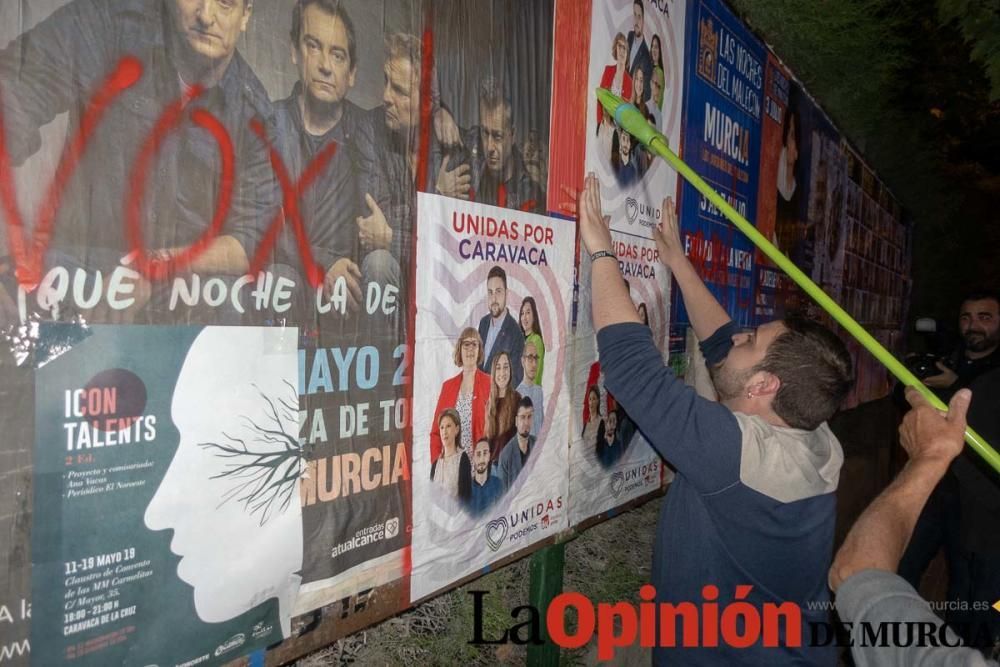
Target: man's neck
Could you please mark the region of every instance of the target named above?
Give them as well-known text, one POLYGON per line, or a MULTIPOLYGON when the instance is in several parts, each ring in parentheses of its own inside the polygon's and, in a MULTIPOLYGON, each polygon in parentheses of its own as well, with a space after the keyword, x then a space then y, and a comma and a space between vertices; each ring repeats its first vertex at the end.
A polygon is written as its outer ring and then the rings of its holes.
POLYGON ((523 436, 520 434, 518 434, 518 447, 522 454, 528 453, 527 452, 529 444, 529 436, 523 436))
POLYGON ((754 399, 750 399, 740 396, 740 397, 721 401, 721 403, 734 412, 738 412, 750 416, 758 416, 770 425, 782 428, 791 428, 788 424, 771 410, 769 406, 764 406, 758 401, 754 399))
POLYGON ((343 115, 343 102, 329 103, 319 103, 311 99, 303 90, 299 95, 298 102, 305 129, 307 133, 313 136, 323 136, 336 127, 343 115))
POLYGON ((973 360, 978 360, 986 357, 991 355, 996 351, 998 346, 996 345, 986 350, 978 352, 976 352, 966 349, 965 351, 965 355, 968 359, 973 360))
POLYGON ((482 473, 476 472, 474 476, 476 483, 482 486, 488 481, 489 475, 488 470, 482 473))
POLYGON ((494 326, 497 326, 501 325, 507 314, 506 308, 496 317, 492 317, 491 320, 494 326))

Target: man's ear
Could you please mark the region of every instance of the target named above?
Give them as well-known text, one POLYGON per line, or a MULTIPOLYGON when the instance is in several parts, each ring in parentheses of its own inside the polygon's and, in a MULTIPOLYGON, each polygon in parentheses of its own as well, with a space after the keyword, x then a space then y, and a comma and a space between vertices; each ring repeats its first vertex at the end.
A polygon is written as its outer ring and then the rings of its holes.
POLYGON ((781 387, 781 381, 776 375, 768 371, 761 370, 754 373, 751 377, 748 386, 750 392, 757 396, 762 396, 775 395, 781 387))
POLYGON ((250 18, 253 10, 253 0, 246 0, 243 17, 242 16, 241 29, 240 27, 241 32, 245 32, 250 18))

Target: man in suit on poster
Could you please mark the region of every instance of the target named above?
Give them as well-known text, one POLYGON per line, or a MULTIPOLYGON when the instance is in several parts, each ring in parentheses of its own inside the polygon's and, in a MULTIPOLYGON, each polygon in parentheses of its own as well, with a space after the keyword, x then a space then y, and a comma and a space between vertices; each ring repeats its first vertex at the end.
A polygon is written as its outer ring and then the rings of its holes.
MULTIPOLYGON (((634 21, 633 30, 629 32, 627 40, 628 46, 628 56, 626 67, 630 75, 634 77, 636 69, 642 69, 644 77, 644 81, 648 82, 652 80, 653 66, 651 55, 644 34, 644 7, 643 0, 633 0, 633 17, 634 21)), ((646 103, 650 99, 651 87, 647 85, 642 94, 642 102, 646 103)))
POLYGON ((484 362, 479 368, 489 374, 495 356, 502 351, 508 352, 511 365, 511 385, 517 387, 523 379, 522 357, 525 338, 518 324, 507 308, 507 280, 505 271, 499 266, 494 266, 489 272, 487 280, 487 301, 490 312, 479 321, 478 331, 484 343, 484 362))

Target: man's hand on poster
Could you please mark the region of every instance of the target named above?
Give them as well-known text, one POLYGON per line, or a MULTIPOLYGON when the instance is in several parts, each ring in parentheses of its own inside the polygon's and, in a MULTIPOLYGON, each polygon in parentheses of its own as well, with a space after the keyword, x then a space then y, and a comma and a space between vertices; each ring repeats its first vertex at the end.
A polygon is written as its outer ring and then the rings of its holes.
POLYGON ((603 215, 600 191, 600 184, 595 174, 590 172, 585 181, 584 189, 579 198, 578 206, 581 240, 588 253, 592 254, 599 251, 612 251, 613 245, 609 226, 610 218, 603 215))
POLYGON ((461 137, 461 133, 451 113, 445 108, 441 107, 435 113, 433 117, 434 132, 439 144, 446 147, 459 146, 463 145, 461 137))
POLYGON ((371 212, 367 217, 358 217, 356 221, 359 231, 359 239, 363 248, 367 250, 380 249, 385 249, 389 247, 393 238, 393 230, 388 224, 382 211, 372 196, 366 193, 365 200, 371 212))
POLYGON ((342 278, 346 289, 345 297, 349 311, 353 313, 360 310, 363 297, 361 287, 362 274, 357 264, 347 258, 342 258, 333 264, 328 271, 324 280, 324 295, 328 300, 338 291, 337 284, 342 278))
POLYGON ((451 156, 446 155, 442 163, 437 176, 436 189, 441 195, 468 200, 471 187, 470 167, 466 164, 460 164, 452 170, 448 169, 451 156))
POLYGON ((662 222, 657 226, 653 228, 653 235, 659 254, 660 261, 667 267, 674 267, 678 261, 683 261, 685 257, 680 238, 678 219, 676 208, 672 197, 666 197, 662 204, 662 222))
POLYGON ((958 379, 958 375, 951 369, 944 365, 941 361, 937 361, 936 366, 942 373, 928 377, 923 380, 925 385, 931 388, 941 389, 951 387, 958 379))

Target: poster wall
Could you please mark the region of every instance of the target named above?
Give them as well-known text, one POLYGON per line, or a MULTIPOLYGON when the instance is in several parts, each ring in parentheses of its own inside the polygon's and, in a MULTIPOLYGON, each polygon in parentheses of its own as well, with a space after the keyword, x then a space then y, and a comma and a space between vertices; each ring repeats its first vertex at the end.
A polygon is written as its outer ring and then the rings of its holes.
MULTIPOLYGON (((793 124, 783 120, 809 97, 719 1, 607 0, 350 0, 295 12, 296 0, 241 4, 209 48, 181 0, 37 0, 0 5, 0 119, 11 169, 0 237, 0 534, 10 537, 0 549, 0 664, 79 664, 221 663, 334 619, 336 633, 359 628, 587 519, 657 490, 668 473, 603 390, 590 313, 588 261, 576 257, 573 222, 539 216, 544 211, 572 217, 584 173, 597 173, 629 292, 664 348, 684 339, 684 325, 671 333, 669 281, 649 236, 668 206, 678 206, 692 259, 742 324, 803 307, 796 292, 754 267, 754 256, 716 212, 678 185, 676 173, 632 143, 598 108, 593 88, 607 85, 642 109, 686 159, 810 270, 887 343, 897 341, 908 292, 909 242, 899 205, 815 109, 793 124), (507 307, 524 345, 507 356, 510 381, 532 399, 528 438, 518 436, 518 405, 488 412, 493 363, 470 375, 474 405, 446 405, 463 361, 462 336, 468 326, 491 351, 510 335, 479 328, 496 296, 489 273, 504 268, 507 307), (445 480, 459 480, 448 438, 484 433, 500 413, 480 478, 493 489, 475 503, 448 498, 445 480), (240 418, 220 436, 189 438, 238 414, 279 421, 287 444, 246 438, 240 418), (263 389, 280 379, 291 390, 269 409, 244 381, 263 389), (540 330, 524 336, 521 311, 529 297, 540 330), (252 493, 256 470, 270 466, 266 492, 252 493), (458 410, 458 423, 438 424, 441 407, 458 410), (79 156, 71 150, 82 127, 89 129, 79 156), (848 216, 837 226, 840 183, 848 216), (94 427, 92 418, 116 420, 117 429, 94 427)), ((864 400, 885 387, 884 371, 869 361, 853 400, 864 400)), ((477 474, 476 451, 463 445, 471 485, 477 474)))
POLYGON ((49 345, 47 362, 37 370, 34 514, 32 541, 33 618, 32 631, 33 661, 38 664, 143 665, 155 662, 219 664, 288 636, 303 563, 303 527, 298 484, 304 467, 298 439, 297 334, 295 328, 215 327, 126 327, 47 324, 40 335, 49 345))
POLYGON ((410 594, 415 601, 567 527, 567 444, 570 415, 567 382, 571 363, 566 349, 573 268, 574 226, 562 220, 422 194, 418 200, 419 220, 413 438, 413 565, 410 594))
MULTIPOLYGON (((847 175, 847 164, 839 145, 840 135, 822 112, 796 82, 789 82, 786 72, 772 55, 768 64, 767 113, 764 124, 766 151, 762 151, 759 214, 766 216, 760 223, 773 234, 779 248, 835 300, 839 302, 844 279, 845 255, 848 225, 844 215, 847 175), (780 120, 776 125, 774 120, 780 113, 780 120)), ((758 313, 779 316, 795 313, 808 313, 811 317, 825 318, 826 314, 807 297, 785 276, 774 276, 769 269, 758 272, 758 313)))
MULTIPOLYGON (((756 211, 766 53, 763 45, 722 2, 711 0, 693 1, 687 20, 686 84, 683 156, 686 162, 747 219, 754 223, 756 211)), ((686 252, 712 292, 737 324, 746 326, 751 323, 753 311, 754 247, 723 215, 690 185, 685 183, 682 192, 680 226, 686 252)), ((675 322, 685 323, 689 320, 681 298, 676 301, 675 322)))

